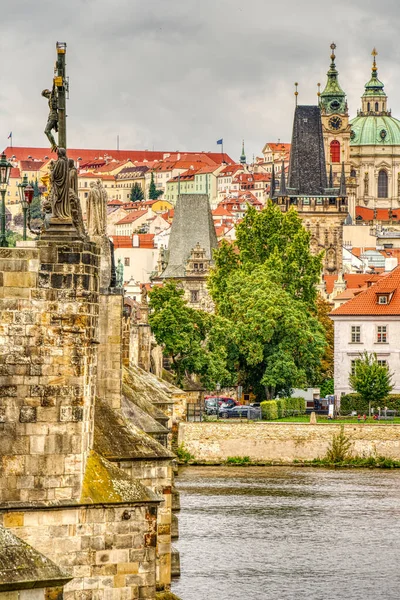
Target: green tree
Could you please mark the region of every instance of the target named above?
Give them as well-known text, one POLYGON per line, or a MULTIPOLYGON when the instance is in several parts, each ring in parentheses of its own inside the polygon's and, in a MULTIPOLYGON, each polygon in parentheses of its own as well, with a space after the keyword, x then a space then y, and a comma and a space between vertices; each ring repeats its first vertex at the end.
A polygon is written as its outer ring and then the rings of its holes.
POLYGON ((227 279, 225 299, 219 306, 220 315, 229 324, 230 338, 230 361, 237 369, 239 382, 248 388, 251 387, 258 396, 270 398, 281 392, 289 393, 292 387, 304 387, 309 382, 315 379, 325 347, 325 339, 323 329, 316 317, 311 315, 306 304, 294 298, 279 284, 271 280, 269 271, 265 265, 260 265, 249 273, 240 268, 227 279))
POLYGON ((157 190, 154 180, 154 174, 152 170, 151 175, 151 179, 149 189, 149 199, 152 200, 156 200, 163 194, 163 190, 157 190))
POLYGON ((261 265, 265 265, 269 273, 270 279, 280 285, 294 298, 304 301, 309 307, 312 312, 316 312, 316 305, 317 293, 316 288, 322 268, 322 253, 314 257, 310 251, 310 239, 311 235, 304 227, 296 210, 292 209, 283 214, 279 208, 270 201, 262 211, 256 211, 253 207, 249 207, 243 220, 236 228, 236 245, 230 245, 226 242, 214 253, 215 267, 209 278, 209 287, 213 298, 217 305, 225 300, 226 282, 232 273, 240 269, 246 272, 251 271, 261 265))
POLYGON ((385 399, 393 389, 392 379, 393 375, 387 367, 378 363, 376 354, 365 351, 355 363, 354 373, 349 375, 349 382, 353 390, 359 394, 364 401, 368 401, 369 405, 369 414, 371 411, 371 403, 379 403, 385 399))
POLYGON ((143 201, 144 199, 144 194, 142 188, 138 182, 134 182, 134 183, 131 189, 130 197, 130 201, 132 202, 143 201))
POLYGON ((184 291, 178 288, 174 282, 168 282, 162 287, 154 288, 150 294, 149 304, 150 308, 149 322, 157 342, 163 347, 164 355, 170 357, 178 386, 186 375, 197 374, 204 385, 210 389, 219 381, 223 384, 231 383, 232 376, 226 367, 227 361, 227 351, 225 344, 227 333, 223 319, 189 307, 184 299, 184 291))

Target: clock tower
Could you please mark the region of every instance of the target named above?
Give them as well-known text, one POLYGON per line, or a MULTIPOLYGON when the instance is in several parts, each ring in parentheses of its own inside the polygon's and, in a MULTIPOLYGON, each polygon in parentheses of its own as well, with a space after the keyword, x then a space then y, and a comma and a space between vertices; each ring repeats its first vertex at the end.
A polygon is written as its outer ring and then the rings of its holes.
POLYGON ((329 178, 331 171, 333 181, 328 183, 331 187, 335 187, 339 185, 342 167, 341 163, 344 162, 346 175, 349 176, 349 159, 350 137, 351 127, 349 123, 348 107, 345 93, 340 86, 338 79, 338 74, 335 63, 335 50, 336 46, 333 42, 331 45, 331 62, 329 70, 327 74, 327 82, 325 88, 322 93, 319 93, 319 104, 321 111, 322 126, 326 159, 329 178))

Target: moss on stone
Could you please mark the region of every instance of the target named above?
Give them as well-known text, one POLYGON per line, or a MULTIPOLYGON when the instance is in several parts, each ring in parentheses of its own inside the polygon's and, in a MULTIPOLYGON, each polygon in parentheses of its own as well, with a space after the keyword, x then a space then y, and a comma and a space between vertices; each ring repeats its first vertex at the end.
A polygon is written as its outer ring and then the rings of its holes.
POLYGON ((169 591, 165 591, 161 592, 156 592, 155 599, 156 600, 180 600, 180 598, 171 592, 169 591))
POLYGON ((131 503, 155 502, 159 502, 163 499, 158 496, 145 486, 141 484, 138 480, 132 479, 123 471, 92 450, 87 460, 80 501, 83 504, 131 503))
POLYGON ((122 414, 111 408, 107 402, 97 398, 95 406, 94 431, 94 450, 102 456, 110 460, 164 459, 173 458, 173 454, 153 438, 134 425, 122 414))
POLYGON ((25 589, 39 587, 48 587, 63 586, 71 580, 72 576, 24 541, 19 538, 6 529, 0 526, 0 592, 25 589))
POLYGON ((132 423, 144 431, 149 434, 168 434, 168 429, 158 422, 154 417, 149 414, 139 406, 133 402, 127 397, 123 395, 121 403, 121 409, 124 416, 132 423))

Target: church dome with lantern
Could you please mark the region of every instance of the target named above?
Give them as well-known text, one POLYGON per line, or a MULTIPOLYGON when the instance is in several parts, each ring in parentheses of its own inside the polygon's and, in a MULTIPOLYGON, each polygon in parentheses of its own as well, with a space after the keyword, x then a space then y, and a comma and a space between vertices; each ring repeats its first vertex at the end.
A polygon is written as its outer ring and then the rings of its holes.
POLYGON ((400 145, 400 121, 391 116, 391 111, 387 109, 387 97, 384 91, 384 85, 378 78, 376 62, 376 52, 374 49, 373 54, 374 55, 371 78, 365 86, 365 91, 362 97, 362 107, 355 118, 350 121, 351 127, 350 146, 369 145, 400 145))

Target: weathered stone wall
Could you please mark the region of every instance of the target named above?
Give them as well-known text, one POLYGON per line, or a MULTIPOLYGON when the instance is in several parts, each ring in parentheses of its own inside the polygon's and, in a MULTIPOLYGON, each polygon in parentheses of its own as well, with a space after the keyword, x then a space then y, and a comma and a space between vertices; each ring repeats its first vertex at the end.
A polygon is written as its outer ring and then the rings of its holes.
POLYGON ((99 250, 94 244, 77 241, 67 244, 52 242, 38 242, 37 248, 0 248, 0 257, 0 502, 69 500, 79 497, 86 455, 91 446, 94 389, 96 374, 96 357, 98 306, 98 274, 99 250))
POLYGON ((99 339, 98 356, 97 379, 97 395, 102 398, 107 400, 110 406, 118 409, 121 405, 122 381, 122 361, 123 343, 122 321, 123 299, 122 294, 100 294, 99 299, 100 308, 99 315, 99 339))
POLYGON ((118 466, 126 472, 133 479, 137 479, 163 498, 163 502, 159 505, 157 513, 157 583, 161 585, 169 585, 171 581, 171 534, 172 512, 172 504, 171 497, 173 476, 172 467, 172 462, 169 458, 168 460, 144 460, 126 461, 118 463, 118 466))
MULTIPOLYGON (((291 462, 321 458, 325 455, 334 434, 340 433, 340 425, 334 423, 311 425, 307 423, 258 423, 232 422, 216 423, 179 423, 178 443, 183 443, 188 451, 199 461, 222 461, 231 456, 248 456, 255 461, 291 462)), ((376 454, 395 459, 400 460, 400 426, 381 424, 346 424, 343 431, 351 440, 354 454, 365 456, 376 454)))
POLYGON ((156 509, 150 506, 116 506, 105 507, 88 507, 48 510, 35 509, 31 511, 19 512, 9 512, 0 510, 0 523, 62 567, 71 572, 74 578, 64 589, 64 600, 133 600, 145 598, 154 598, 155 591, 156 509))

